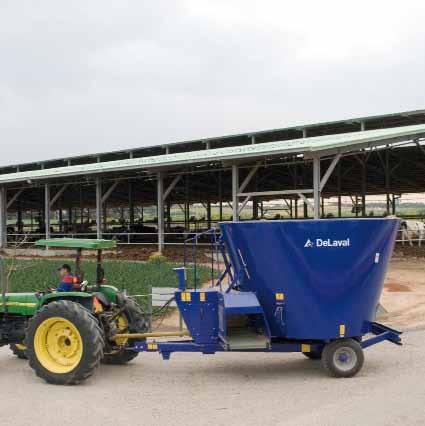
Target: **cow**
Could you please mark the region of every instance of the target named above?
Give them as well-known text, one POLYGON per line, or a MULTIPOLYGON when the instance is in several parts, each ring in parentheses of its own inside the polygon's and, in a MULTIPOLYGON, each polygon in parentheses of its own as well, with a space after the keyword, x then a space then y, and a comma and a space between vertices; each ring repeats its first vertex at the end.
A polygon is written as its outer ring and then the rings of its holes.
POLYGON ((418 240, 418 245, 420 248, 422 240, 425 238, 425 225, 423 222, 416 220, 402 220, 400 229, 402 236, 402 244, 404 245, 405 241, 407 240, 410 246, 413 246, 413 240, 418 240))

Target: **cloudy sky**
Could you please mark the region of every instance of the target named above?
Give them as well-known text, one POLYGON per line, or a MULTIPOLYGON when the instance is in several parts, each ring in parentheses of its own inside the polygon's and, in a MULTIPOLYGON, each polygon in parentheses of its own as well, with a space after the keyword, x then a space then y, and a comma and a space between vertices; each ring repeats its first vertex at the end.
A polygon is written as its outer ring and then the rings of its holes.
POLYGON ((126 148, 318 121, 425 108, 425 2, 421 1, 311 1, 155 0, 120 1, 0 0, 0 163, 9 164, 126 148))

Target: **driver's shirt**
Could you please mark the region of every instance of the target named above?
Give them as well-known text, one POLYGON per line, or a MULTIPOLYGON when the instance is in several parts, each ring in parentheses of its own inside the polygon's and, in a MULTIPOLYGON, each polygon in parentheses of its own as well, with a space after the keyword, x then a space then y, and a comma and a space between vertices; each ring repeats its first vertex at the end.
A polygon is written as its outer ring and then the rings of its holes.
POLYGON ((62 280, 57 289, 58 292, 70 292, 74 290, 74 276, 70 274, 62 278, 62 280))

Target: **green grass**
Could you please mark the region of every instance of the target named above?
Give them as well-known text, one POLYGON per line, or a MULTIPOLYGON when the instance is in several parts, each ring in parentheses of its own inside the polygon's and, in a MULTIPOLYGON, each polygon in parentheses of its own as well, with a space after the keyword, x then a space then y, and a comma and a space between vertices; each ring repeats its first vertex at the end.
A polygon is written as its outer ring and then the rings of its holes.
MULTIPOLYGON (((108 284, 113 285, 122 290, 126 290, 129 295, 144 294, 147 292, 149 286, 156 287, 177 287, 178 283, 177 277, 172 268, 180 265, 162 261, 157 261, 142 263, 115 261, 104 261, 105 276, 108 284)), ((35 259, 33 260, 17 260, 11 280, 9 291, 18 292, 30 292, 38 290, 42 290, 48 287, 57 287, 59 282, 57 268, 65 262, 62 260, 55 260, 35 259)), ((84 261, 82 267, 84 274, 84 278, 88 280, 90 284, 96 282, 96 263, 92 261, 84 261)), ((197 266, 197 285, 208 281, 211 277, 211 271, 209 267, 197 266)), ((188 283, 188 287, 193 287, 194 281, 193 269, 188 269, 187 273, 188 283)), ((7 264, 10 268, 10 259, 7 264)), ((72 266, 73 262, 67 262, 72 266)))

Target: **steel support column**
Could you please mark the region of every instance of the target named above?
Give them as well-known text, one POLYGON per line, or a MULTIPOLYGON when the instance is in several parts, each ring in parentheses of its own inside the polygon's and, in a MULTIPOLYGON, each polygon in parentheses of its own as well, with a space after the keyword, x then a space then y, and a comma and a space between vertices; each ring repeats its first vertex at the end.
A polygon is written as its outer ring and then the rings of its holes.
POLYGON ((22 234, 24 231, 23 225, 22 206, 22 201, 20 200, 18 200, 17 205, 17 229, 19 234, 22 234))
POLYGON ((337 185, 338 197, 338 217, 340 218, 342 214, 341 201, 341 163, 338 163, 337 185))
POLYGON ((321 179, 320 168, 320 157, 314 157, 313 162, 313 184, 314 206, 314 218, 319 220, 320 216, 320 202, 321 196, 320 183, 321 179))
POLYGON ((164 188, 163 175, 160 171, 157 175, 157 217, 158 239, 158 252, 161 253, 163 252, 164 244, 164 188))
POLYGON ((221 169, 218 173, 218 191, 219 209, 219 220, 222 221, 223 219, 223 214, 222 195, 222 174, 221 169))
POLYGON ((96 229, 97 237, 98 239, 102 239, 102 182, 100 177, 96 178, 96 229))
POLYGON ((76 230, 74 226, 74 216, 75 218, 74 212, 72 207, 69 207, 68 210, 68 214, 70 221, 69 219, 68 227, 68 231, 65 232, 72 232, 72 233, 76 232, 76 230))
POLYGON ((239 221, 238 191, 239 189, 239 173, 238 166, 236 165, 232 165, 232 205, 233 217, 233 221, 239 221))
POLYGON ((253 218, 254 220, 258 220, 258 200, 255 196, 252 201, 253 211, 253 218))
POLYGON ((389 156, 390 150, 389 152, 389 148, 387 145, 385 152, 385 179, 386 199, 386 206, 388 216, 390 213, 390 203, 391 205, 390 196, 390 161, 389 156))
POLYGON ((167 224, 166 228, 167 232, 170 232, 171 230, 171 221, 172 223, 171 210, 172 206, 171 199, 168 197, 166 200, 166 220, 167 224))
POLYGON ((185 198, 184 209, 185 225, 185 229, 186 231, 190 231, 190 225, 189 221, 190 217, 190 213, 189 184, 189 176, 190 175, 186 174, 185 179, 185 190, 184 194, 185 198))
POLYGON ((62 207, 60 202, 59 201, 58 216, 59 226, 59 230, 62 234, 63 230, 63 212, 62 207))
POLYGON ((133 184, 134 183, 129 180, 128 190, 129 204, 129 229, 131 233, 133 231, 135 215, 134 206, 134 191, 133 184))
POLYGON ((44 191, 45 197, 45 238, 48 239, 50 238, 50 230, 51 216, 50 195, 50 188, 49 184, 45 184, 44 189, 46 190, 44 191))
POLYGON ((364 160, 362 165, 361 178, 362 179, 361 184, 361 189, 362 209, 362 217, 366 217, 366 202, 367 182, 367 168, 366 161, 368 160, 364 160))
POLYGON ((2 249, 7 247, 7 193, 6 189, 3 185, 0 189, 0 248, 2 249))

